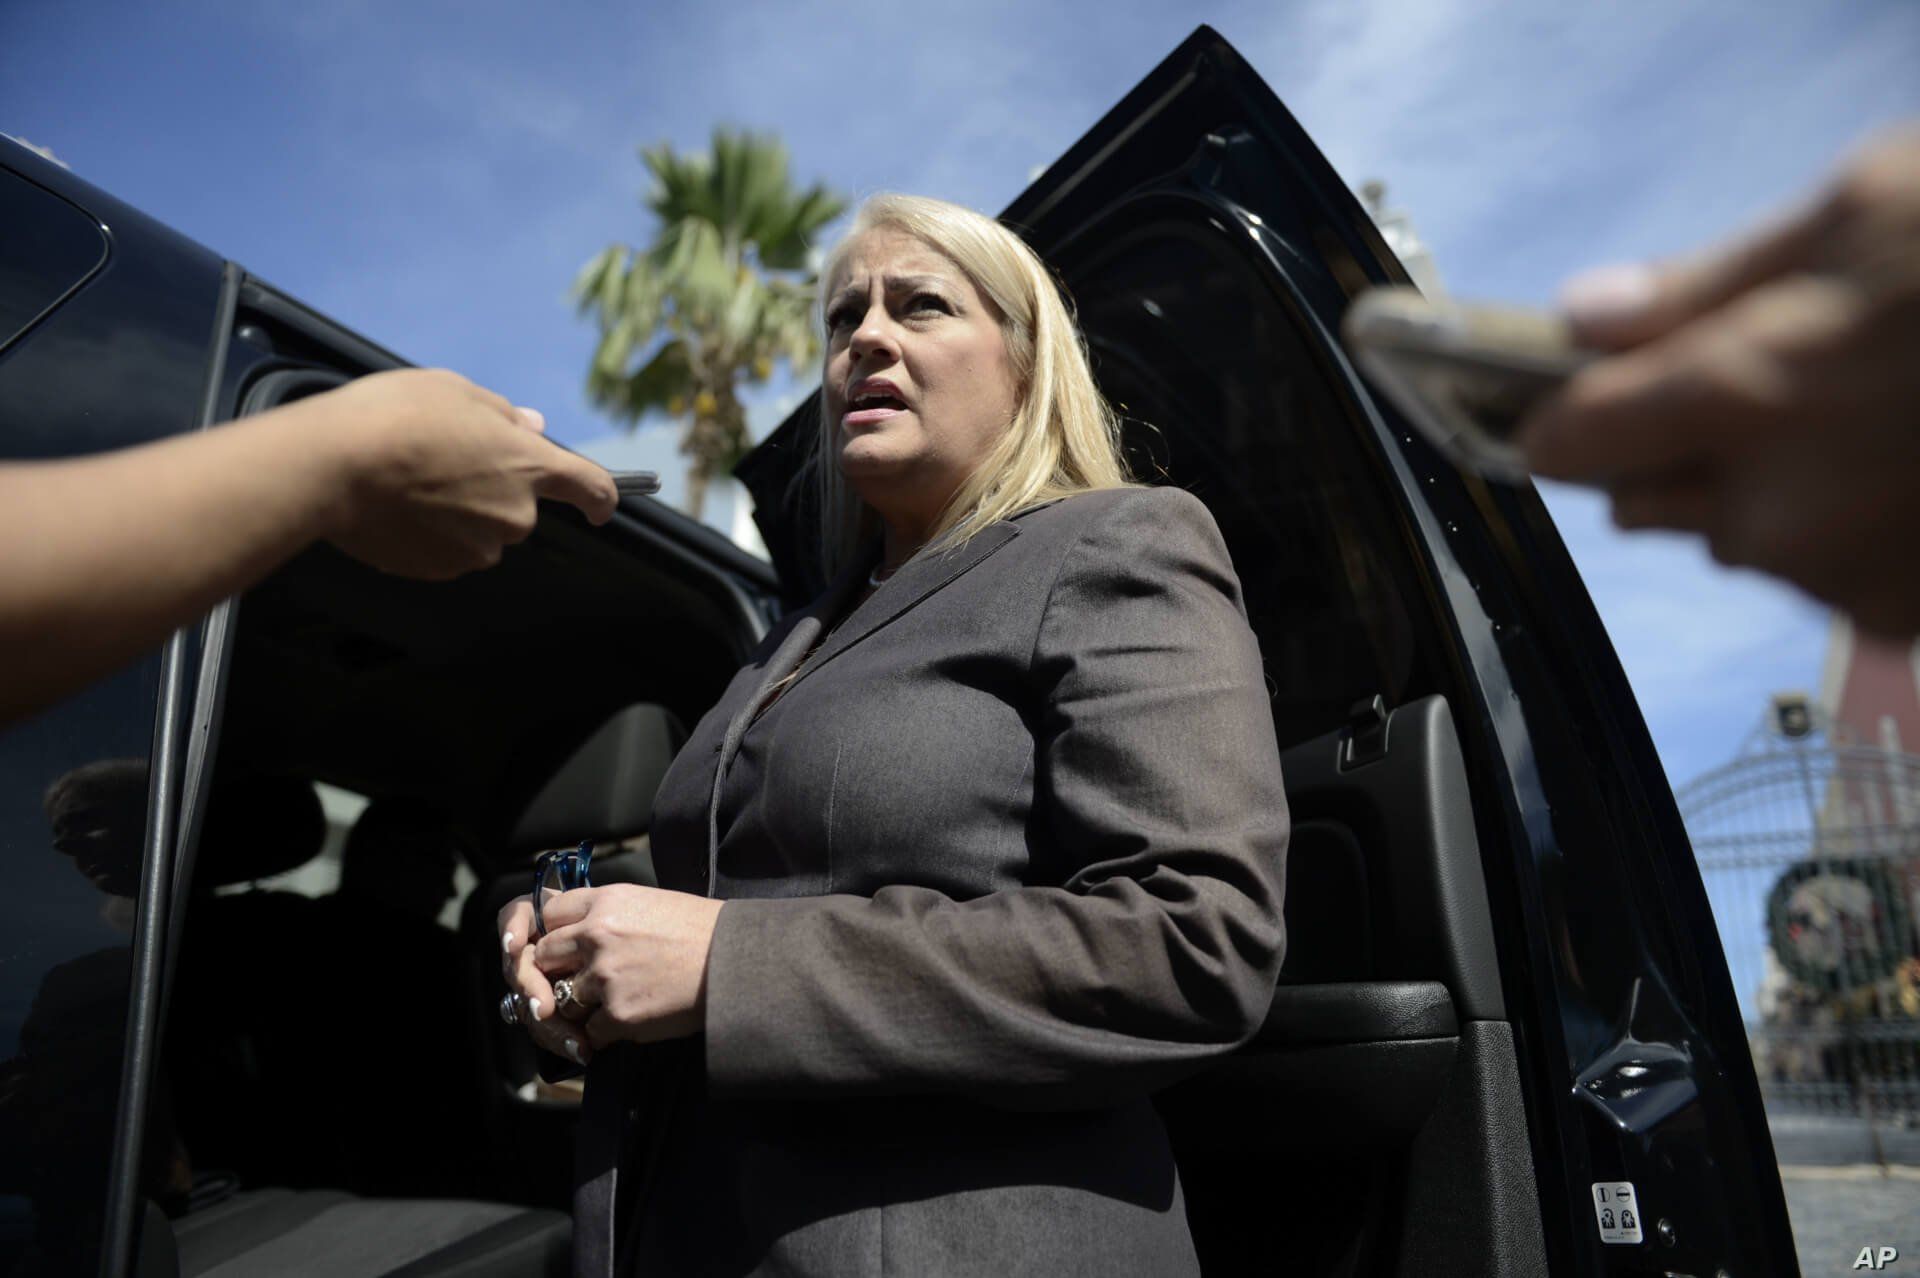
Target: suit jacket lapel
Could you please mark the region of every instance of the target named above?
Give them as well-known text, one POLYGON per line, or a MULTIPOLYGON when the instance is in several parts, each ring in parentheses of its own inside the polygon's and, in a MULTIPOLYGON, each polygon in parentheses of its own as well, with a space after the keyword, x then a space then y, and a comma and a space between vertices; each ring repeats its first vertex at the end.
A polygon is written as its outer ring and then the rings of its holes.
POLYGON ((1006 520, 986 527, 957 549, 909 562, 823 642, 796 678, 797 683, 837 656, 901 616, 987 558, 1019 534, 1018 526, 1006 520))
POLYGON ((715 764, 709 796, 709 858, 706 891, 711 896, 717 881, 718 821, 722 783, 744 735, 770 688, 805 662, 795 679, 796 683, 962 575, 1018 535, 1018 527, 1003 520, 982 530, 960 548, 909 562, 883 589, 871 596, 808 657, 809 650, 819 640, 827 617, 837 614, 865 581, 872 567, 872 555, 860 557, 837 577, 818 603, 809 607, 767 660, 751 692, 732 712, 715 764))
POLYGON ((709 860, 705 894, 712 896, 716 880, 718 841, 717 829, 722 783, 746 729, 771 685, 793 669, 819 636, 822 626, 820 612, 810 609, 796 624, 767 660, 750 694, 735 708, 727 726, 713 772, 709 798, 709 860))
POLYGON ((745 734, 771 687, 792 671, 818 640, 826 617, 838 611, 870 570, 870 564, 859 560, 841 573, 818 602, 803 611, 795 625, 766 661, 748 696, 732 711, 716 761, 709 794, 709 860, 706 891, 710 897, 717 881, 718 817, 723 780, 745 734))

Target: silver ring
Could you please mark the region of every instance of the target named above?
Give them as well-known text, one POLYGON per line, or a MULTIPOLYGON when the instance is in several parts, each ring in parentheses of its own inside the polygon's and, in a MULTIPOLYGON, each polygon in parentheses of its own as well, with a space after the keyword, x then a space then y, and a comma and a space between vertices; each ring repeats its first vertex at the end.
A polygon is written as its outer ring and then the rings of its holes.
POLYGON ((571 1008, 585 1009, 585 1005, 575 997, 573 981, 567 978, 563 978, 553 983, 553 990, 556 1002, 556 1011, 565 1012, 571 1008))
POLYGON ((503 1021, 509 1025, 519 1025, 523 1023, 521 1012, 524 1001, 522 994, 510 991, 501 998, 498 1010, 503 1021))

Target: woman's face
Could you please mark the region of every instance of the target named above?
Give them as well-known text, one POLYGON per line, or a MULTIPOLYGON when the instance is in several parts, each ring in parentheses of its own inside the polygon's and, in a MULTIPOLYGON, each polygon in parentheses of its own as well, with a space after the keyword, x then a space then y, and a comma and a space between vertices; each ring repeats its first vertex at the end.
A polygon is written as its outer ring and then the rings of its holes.
POLYGON ((827 299, 824 405, 843 476, 897 534, 917 542, 1007 427, 1019 405, 1016 381, 996 311, 952 260, 916 238, 891 228, 878 228, 863 234, 843 257, 827 299))

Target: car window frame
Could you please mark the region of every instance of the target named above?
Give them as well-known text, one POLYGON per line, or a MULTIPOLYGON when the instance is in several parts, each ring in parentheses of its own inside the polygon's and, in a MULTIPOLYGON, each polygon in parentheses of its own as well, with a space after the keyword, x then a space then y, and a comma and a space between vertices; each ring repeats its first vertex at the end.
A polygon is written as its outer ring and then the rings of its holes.
MULTIPOLYGON (((223 602, 207 618, 176 629, 164 642, 149 772, 149 798, 132 945, 133 961, 120 1093, 106 1199, 102 1273, 130 1273, 139 1250, 139 1228, 148 1219, 141 1182, 148 1114, 160 1052, 171 923, 178 894, 180 842, 189 827, 182 814, 197 814, 207 776, 208 743, 203 733, 189 731, 200 703, 217 698, 224 685, 225 629, 231 606, 223 602), (189 664, 197 650, 196 699, 189 705, 189 664), (189 764, 203 769, 196 779, 189 764)), ((196 431, 216 422, 242 273, 231 262, 223 264, 196 431)))
MULTIPOLYGON (((0 164, 0 180, 12 178, 68 208, 96 230, 100 237, 100 252, 93 264, 11 334, 0 333, 0 357, 4 357, 12 348, 24 342, 57 311, 85 288, 105 270, 115 251, 115 240, 111 228, 78 203, 38 182, 10 163, 0 164)), ((0 138, 8 146, 18 145, 0 138)))

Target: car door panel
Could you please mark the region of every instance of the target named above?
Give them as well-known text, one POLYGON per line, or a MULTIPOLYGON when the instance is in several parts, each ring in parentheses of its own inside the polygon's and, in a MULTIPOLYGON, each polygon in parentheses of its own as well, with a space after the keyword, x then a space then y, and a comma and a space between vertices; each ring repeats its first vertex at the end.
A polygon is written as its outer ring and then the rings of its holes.
MULTIPOLYGON (((1372 461, 1371 484, 1392 512, 1377 536, 1403 539, 1421 569, 1422 593, 1411 605, 1433 615, 1431 685, 1455 705, 1491 929, 1480 938, 1496 955, 1550 1261, 1557 1272, 1625 1272, 1658 1262, 1680 1271, 1793 1272, 1795 1265, 1769 1139, 1713 925, 1665 780, 1609 644, 1535 493, 1492 489, 1446 465, 1365 392, 1333 337, 1348 300, 1366 284, 1405 279, 1357 203, 1288 114, 1223 40, 1203 29, 1156 71, 1122 106, 1007 211, 1077 289, 1072 260, 1093 257, 1130 210, 1186 204, 1226 242, 1239 243, 1248 276, 1265 283, 1306 349, 1289 357, 1324 380, 1372 461), (1609 1062, 1688 1074, 1695 1100, 1650 1130, 1628 1131, 1593 1102, 1588 1076, 1609 1062), (1668 1222, 1649 1247, 1607 1246, 1593 1221, 1591 1185, 1610 1179, 1636 1182, 1650 1218, 1668 1222), (1741 1229, 1702 1187, 1718 1185, 1744 1205, 1741 1229), (1653 1041, 1635 1033, 1636 1016, 1646 1018, 1653 1041)), ((1458 908, 1458 877, 1441 875, 1425 885, 1442 917, 1458 908)), ((1473 1081, 1484 1095, 1505 1067, 1496 1043, 1473 1081)), ((1178 423, 1179 429, 1221 436, 1211 419, 1178 423)), ((1464 1020, 1498 1038, 1498 1019, 1464 1020)), ((1488 970, 1485 952, 1455 974, 1488 970)))
POLYGON ((1387 713, 1371 702, 1356 708, 1353 724, 1283 751, 1282 766, 1296 833, 1290 848, 1287 907, 1289 955, 1267 1022, 1245 1049, 1159 1098, 1185 1175, 1214 1202, 1194 1225, 1208 1273, 1260 1273, 1290 1230, 1353 1231, 1341 1255, 1371 1246, 1361 1234, 1397 1217, 1398 1257, 1420 1255, 1432 1272, 1538 1273, 1543 1249, 1526 1126, 1508 1117, 1521 1111, 1511 1026, 1505 1021, 1465 773, 1447 702, 1431 695, 1387 713), (1273 1205, 1295 1202, 1301 1176, 1322 1174, 1336 1165, 1373 1208, 1359 1215, 1298 1217, 1273 1205), (1443 1210, 1428 1205, 1430 1182, 1446 1185, 1443 1210), (1219 1212, 1221 1200, 1245 1204, 1239 1212, 1219 1212), (1369 1166, 1395 1169, 1381 1176, 1356 1174, 1369 1166))
MULTIPOLYGON (((1159 1096, 1158 1103, 1188 1170, 1201 1158, 1250 1153, 1272 1146, 1277 1135, 1303 1161, 1403 1152, 1433 1114, 1459 1047, 1460 1024, 1445 986, 1438 982, 1401 981, 1281 985, 1263 1029, 1240 1052, 1159 1096)), ((1261 1249, 1244 1248, 1249 1266, 1259 1261, 1261 1249)))
MULTIPOLYGON (((1466 773, 1446 699, 1432 695, 1387 713, 1369 704, 1355 716, 1360 723, 1284 751, 1282 758, 1290 808, 1299 821, 1338 823, 1359 847, 1373 850, 1368 889, 1374 907, 1367 931, 1374 937, 1369 970, 1377 979, 1439 979, 1462 1020, 1504 1020, 1505 1012, 1466 773)), ((1302 871, 1298 846, 1290 854, 1289 915, 1341 912, 1308 867, 1302 871)))

